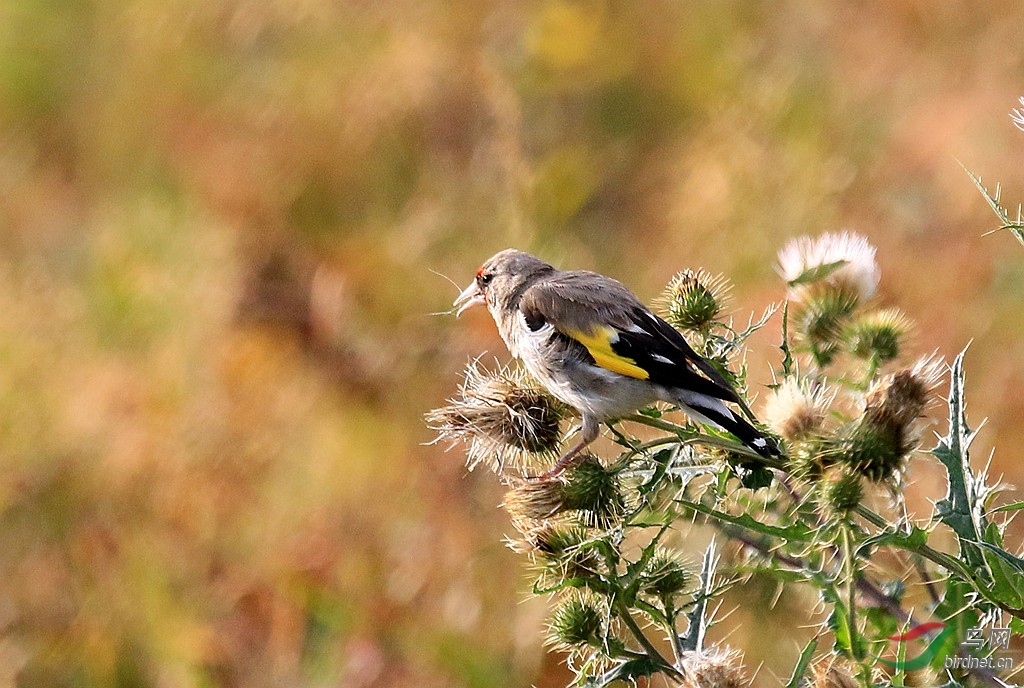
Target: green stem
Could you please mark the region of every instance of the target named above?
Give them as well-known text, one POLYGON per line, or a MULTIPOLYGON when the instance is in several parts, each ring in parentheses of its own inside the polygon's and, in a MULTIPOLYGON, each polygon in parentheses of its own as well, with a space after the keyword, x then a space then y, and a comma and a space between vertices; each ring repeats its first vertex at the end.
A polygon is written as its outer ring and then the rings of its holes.
POLYGON ((856 614, 857 572, 851 527, 847 522, 841 525, 844 571, 846 578, 848 605, 848 619, 850 639, 850 648, 852 656, 859 661, 864 659, 858 631, 856 614))
POLYGON ((644 649, 649 657, 662 666, 665 672, 677 678, 681 678, 681 673, 658 651, 647 637, 631 615, 628 606, 624 604, 621 599, 616 599, 615 606, 618 614, 632 634, 644 649))

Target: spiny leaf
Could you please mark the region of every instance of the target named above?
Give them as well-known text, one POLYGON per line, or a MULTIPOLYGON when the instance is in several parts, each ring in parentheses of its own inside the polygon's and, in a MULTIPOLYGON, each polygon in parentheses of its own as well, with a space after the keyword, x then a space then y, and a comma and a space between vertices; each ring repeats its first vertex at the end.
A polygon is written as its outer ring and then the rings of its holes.
POLYGON ((677 501, 681 506, 686 507, 715 519, 766 535, 783 539, 788 542, 814 542, 819 533, 806 524, 798 521, 784 527, 771 525, 758 521, 748 514, 734 515, 714 509, 698 502, 682 501, 677 501))
POLYGON ((681 638, 681 645, 684 650, 693 651, 700 651, 703 647, 704 640, 710 621, 707 615, 707 601, 712 597, 713 591, 712 581, 717 561, 715 540, 711 540, 704 554, 695 604, 687 614, 688 626, 686 635, 681 638))
POLYGON ((963 362, 966 352, 966 348, 955 358, 951 371, 951 381, 948 401, 949 415, 948 435, 939 438, 939 443, 931 452, 946 468, 948 479, 947 495, 936 504, 937 518, 955 532, 960 542, 961 556, 969 567, 979 571, 984 568, 984 558, 975 543, 982 541, 987 522, 984 516, 983 490, 978 489, 977 481, 971 470, 968 449, 976 434, 967 424, 965 407, 963 362))

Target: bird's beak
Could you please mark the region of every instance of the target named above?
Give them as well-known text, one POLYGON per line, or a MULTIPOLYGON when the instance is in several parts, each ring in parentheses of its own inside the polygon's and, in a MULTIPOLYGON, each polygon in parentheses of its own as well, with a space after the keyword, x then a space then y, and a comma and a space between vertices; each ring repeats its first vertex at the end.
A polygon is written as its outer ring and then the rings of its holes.
POLYGON ((458 317, 466 310, 475 306, 485 304, 485 299, 484 294, 479 288, 475 280, 458 296, 453 305, 456 309, 456 317, 458 317))

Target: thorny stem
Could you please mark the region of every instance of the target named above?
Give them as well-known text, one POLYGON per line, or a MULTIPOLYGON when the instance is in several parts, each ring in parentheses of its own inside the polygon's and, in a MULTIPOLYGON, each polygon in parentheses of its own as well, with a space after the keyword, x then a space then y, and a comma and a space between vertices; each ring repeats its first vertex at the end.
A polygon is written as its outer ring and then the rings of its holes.
POLYGON ((859 636, 856 613, 857 573, 853 541, 850 524, 845 523, 841 525, 843 566, 846 579, 848 603, 848 616, 850 648, 851 655, 858 661, 863 660, 863 654, 859 636))
POLYGON ((620 617, 635 638, 646 651, 648 656, 663 667, 665 671, 676 677, 681 677, 680 672, 657 650, 643 631, 636 622, 631 615, 628 606, 620 599, 616 600, 615 607, 620 617))

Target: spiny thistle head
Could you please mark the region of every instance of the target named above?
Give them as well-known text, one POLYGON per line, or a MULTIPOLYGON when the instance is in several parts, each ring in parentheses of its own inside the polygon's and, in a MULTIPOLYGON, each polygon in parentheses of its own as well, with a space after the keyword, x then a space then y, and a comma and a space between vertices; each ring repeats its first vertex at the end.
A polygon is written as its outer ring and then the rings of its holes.
POLYGON ((470 469, 481 463, 500 473, 506 463, 523 464, 531 454, 550 455, 557 451, 560 438, 559 422, 567 413, 567 409, 535 384, 523 372, 513 368, 501 368, 492 372, 483 370, 476 360, 467 366, 459 397, 451 400, 449 405, 430 412, 427 416, 428 425, 438 433, 438 439, 453 443, 462 442, 467 445, 467 464, 470 469))
POLYGON ((608 527, 620 518, 624 511, 624 501, 617 474, 609 471, 593 456, 587 456, 570 471, 565 489, 565 509, 581 511, 587 524, 596 527, 608 527))
POLYGON ((679 665, 682 677, 678 684, 679 688, 739 688, 749 685, 742 663, 742 655, 737 651, 714 646, 700 651, 684 653, 679 665))
POLYGON ((810 669, 810 688, 859 688, 860 684, 856 677, 857 667, 850 662, 832 655, 828 655, 813 663, 810 669))
POLYGON ((822 474, 827 458, 827 452, 823 451, 824 443, 813 439, 805 439, 790 444, 787 459, 787 471, 798 480, 807 483, 814 483, 822 474))
POLYGON ((572 594, 557 607, 549 622, 549 644, 569 651, 584 646, 600 647, 605 634, 605 616, 602 612, 595 597, 587 594, 572 594))
POLYGON ((826 365, 830 363, 843 344, 843 335, 847 322, 856 309, 858 301, 852 292, 839 289, 818 290, 807 296, 802 308, 796 315, 797 330, 802 334, 811 348, 819 364, 826 365))
POLYGON ((624 510, 624 502, 617 475, 604 468, 596 458, 588 456, 558 478, 545 480, 519 480, 514 482, 511 490, 506 494, 503 505, 512 516, 520 521, 545 519, 567 511, 579 511, 587 525, 595 527, 608 527, 620 517, 624 510))
POLYGON ((853 354, 863 359, 873 359, 880 363, 895 359, 899 354, 903 343, 911 327, 910 321, 897 308, 890 308, 867 314, 855 320, 850 327, 850 349, 853 354))
POLYGON ((687 270, 676 275, 666 288, 661 299, 666 319, 671 324, 681 329, 700 330, 708 328, 721 313, 727 300, 731 285, 721 276, 714 276, 702 270, 687 270))
POLYGON ((821 431, 827 415, 831 396, 823 385, 812 391, 807 384, 803 384, 795 377, 789 377, 777 386, 768 397, 764 414, 765 420, 773 431, 788 441, 793 442, 815 436, 821 431))
POLYGON ((911 424, 922 414, 933 397, 933 393, 941 375, 941 361, 930 356, 918 361, 914 366, 885 377, 873 386, 866 398, 865 417, 870 417, 873 422, 890 422, 906 426, 911 424))
POLYGON ((853 298, 855 303, 865 301, 873 296, 879 279, 879 271, 875 256, 877 250, 861 235, 846 232, 836 233, 826 233, 817 237, 799 237, 787 243, 778 254, 780 272, 790 288, 790 299, 800 303, 806 302, 808 297, 822 289, 846 293, 853 298))
POLYGON ((670 550, 658 548, 645 567, 642 577, 642 589, 647 594, 660 599, 666 599, 683 592, 691 585, 692 577, 690 573, 679 559, 678 555, 670 550))
POLYGON ((901 469, 905 459, 915 448, 918 440, 916 422, 931 399, 941 371, 941 362, 928 356, 912 367, 887 376, 875 384, 867 395, 864 414, 858 422, 850 427, 839 445, 839 460, 852 467, 870 480, 879 481, 887 479, 901 469))
POLYGON ((534 521, 522 522, 513 520, 515 525, 523 535, 523 539, 510 541, 513 550, 531 555, 535 562, 543 565, 544 569, 560 578, 575 579, 587 579, 597 574, 601 569, 601 559, 586 529, 581 527, 564 526, 545 521, 539 523, 534 521))
POLYGON ((818 504, 824 514, 830 518, 843 519, 860 504, 863 496, 863 490, 860 474, 848 466, 834 466, 825 471, 818 481, 816 493, 818 504))

